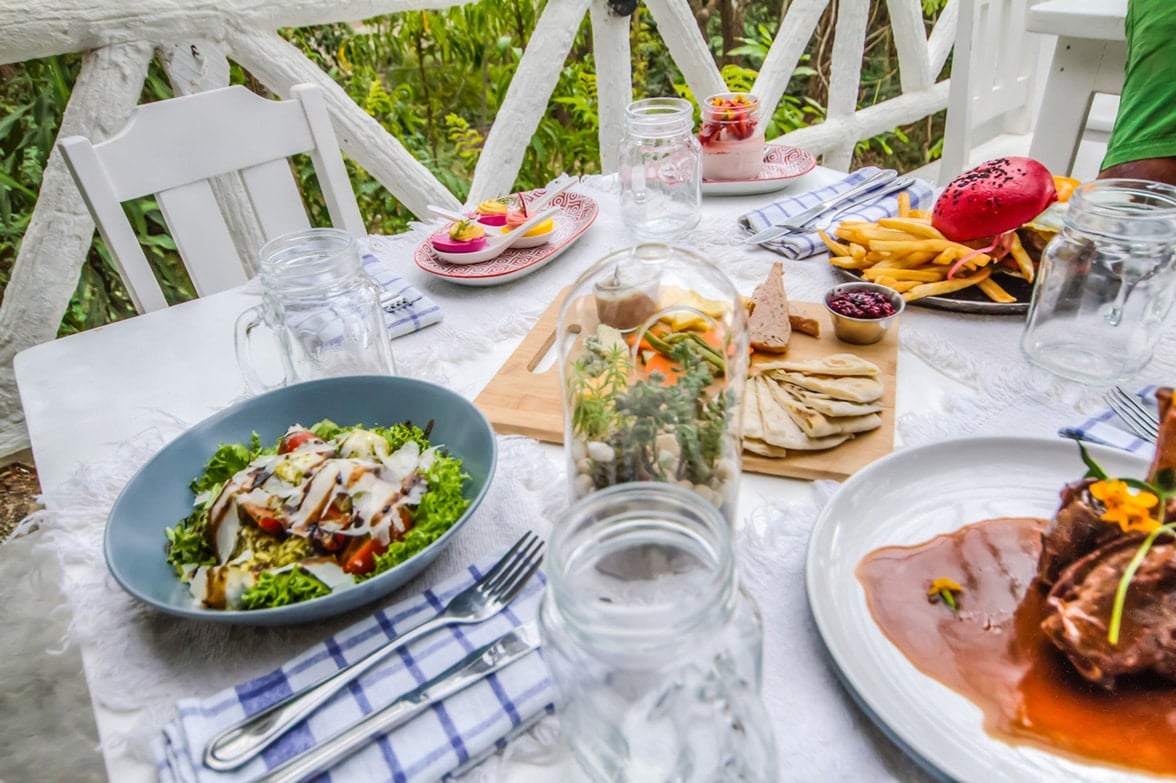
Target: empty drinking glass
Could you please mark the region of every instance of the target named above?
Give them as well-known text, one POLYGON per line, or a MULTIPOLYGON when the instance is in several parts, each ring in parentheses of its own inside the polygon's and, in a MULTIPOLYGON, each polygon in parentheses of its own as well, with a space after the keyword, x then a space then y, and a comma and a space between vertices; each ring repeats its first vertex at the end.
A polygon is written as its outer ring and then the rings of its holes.
POLYGON ((701 148, 693 133, 693 107, 688 101, 675 98, 651 98, 632 102, 626 109, 624 131, 620 156, 621 204, 623 222, 638 238, 646 240, 669 240, 697 225, 701 214, 701 148))
POLYGON ((356 239, 346 232, 328 227, 291 233, 271 240, 260 250, 260 277, 264 291, 261 305, 243 312, 236 324, 236 354, 247 386, 255 392, 310 379, 345 375, 392 374, 395 370, 390 342, 379 301, 381 290, 363 269, 356 239), (269 334, 271 347, 276 342, 279 366, 264 379, 258 365, 266 363, 254 354, 258 330, 269 334))
POLYGON ((1069 201, 1062 228, 1044 249, 1021 346, 1028 361, 1065 378, 1096 386, 1106 386, 1133 378, 1151 360, 1176 294, 1176 186, 1140 180, 1110 179, 1098 180, 1079 187, 1069 201))
POLYGON ((776 780, 776 753, 770 721, 759 696, 762 658, 762 631, 759 613, 751 599, 739 590, 729 527, 717 509, 689 490, 661 483, 634 483, 615 486, 581 499, 554 528, 547 563, 548 584, 540 615, 543 654, 555 683, 562 738, 582 777, 603 783, 770 783, 776 780))

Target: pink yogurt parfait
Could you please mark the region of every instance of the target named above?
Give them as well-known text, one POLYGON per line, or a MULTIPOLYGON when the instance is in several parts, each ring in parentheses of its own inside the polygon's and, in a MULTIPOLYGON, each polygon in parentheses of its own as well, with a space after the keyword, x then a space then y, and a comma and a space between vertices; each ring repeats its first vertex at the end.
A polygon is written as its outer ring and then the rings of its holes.
POLYGON ((731 92, 710 96, 702 103, 699 139, 702 149, 702 179, 707 180, 732 180, 753 179, 758 176, 763 166, 765 143, 763 124, 760 120, 758 98, 750 93, 731 92))

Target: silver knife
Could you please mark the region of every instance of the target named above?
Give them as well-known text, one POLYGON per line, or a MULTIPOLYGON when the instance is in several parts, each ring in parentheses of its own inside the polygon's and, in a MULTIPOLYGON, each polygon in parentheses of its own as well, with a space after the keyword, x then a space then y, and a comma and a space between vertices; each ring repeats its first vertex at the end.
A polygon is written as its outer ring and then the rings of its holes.
POLYGON ((775 239, 785 234, 801 231, 806 224, 826 212, 844 204, 852 202, 863 194, 872 191, 893 180, 898 176, 894 169, 884 169, 850 189, 827 199, 793 216, 788 217, 748 238, 746 242, 756 244, 775 239))
POLYGON ((367 716, 358 723, 334 735, 322 743, 293 757, 258 779, 256 783, 295 783, 306 780, 326 770, 364 745, 402 725, 438 702, 474 684, 539 648, 539 637, 536 621, 531 621, 503 635, 493 642, 474 651, 457 663, 387 706, 367 716))
POLYGON ((888 195, 899 192, 908 188, 916 181, 916 177, 908 175, 899 177, 888 184, 867 194, 867 197, 853 203, 845 204, 836 209, 817 218, 811 219, 803 226, 804 231, 814 229, 821 223, 832 224, 839 215, 857 208, 866 203, 872 203, 888 195))

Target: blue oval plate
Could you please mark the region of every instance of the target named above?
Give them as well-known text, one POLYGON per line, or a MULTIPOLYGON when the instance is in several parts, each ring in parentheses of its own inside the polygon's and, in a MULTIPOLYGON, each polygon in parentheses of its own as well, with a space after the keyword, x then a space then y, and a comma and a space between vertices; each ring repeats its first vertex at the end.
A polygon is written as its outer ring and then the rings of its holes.
POLYGON ((136 598, 166 613, 209 621, 257 625, 291 624, 327 618, 381 598, 419 574, 443 549, 474 512, 485 495, 496 466, 496 444, 490 424, 470 401, 443 387, 423 381, 399 377, 357 376, 310 381, 272 391, 235 404, 195 425, 167 445, 133 476, 112 507, 105 533, 105 554, 108 568, 122 587, 136 598), (464 493, 471 502, 465 513, 443 536, 402 564, 355 586, 320 598, 277 608, 237 611, 200 608, 165 558, 166 530, 191 513, 194 497, 189 485, 222 443, 247 443, 255 431, 263 444, 273 444, 293 424, 309 425, 329 418, 341 425, 385 426, 407 421, 423 427, 432 420, 430 442, 462 460, 464 471, 469 474, 464 493))

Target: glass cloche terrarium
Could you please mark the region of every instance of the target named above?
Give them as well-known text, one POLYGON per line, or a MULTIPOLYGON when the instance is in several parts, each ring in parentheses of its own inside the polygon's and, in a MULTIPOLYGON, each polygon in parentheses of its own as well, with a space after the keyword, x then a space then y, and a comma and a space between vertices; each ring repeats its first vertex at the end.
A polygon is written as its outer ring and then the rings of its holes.
POLYGON ((607 255, 578 279, 561 308, 557 335, 564 406, 564 439, 573 500, 609 486, 634 481, 657 481, 678 484, 703 496, 733 522, 740 474, 740 403, 748 365, 747 317, 743 301, 733 283, 720 269, 693 251, 665 244, 644 244, 607 255))

